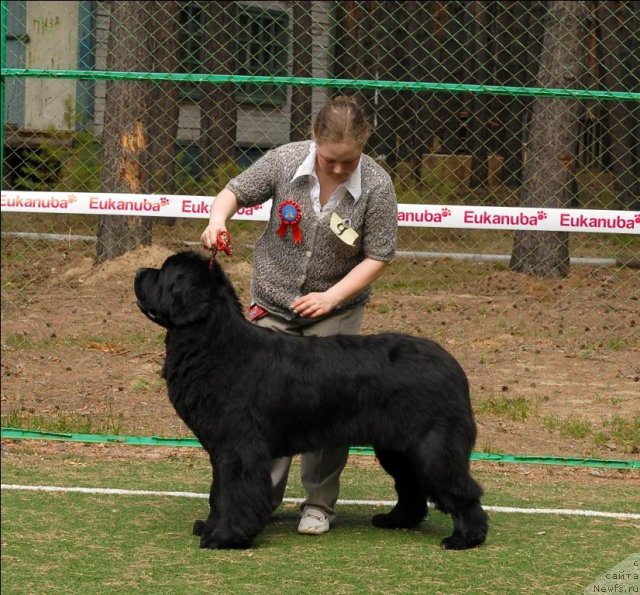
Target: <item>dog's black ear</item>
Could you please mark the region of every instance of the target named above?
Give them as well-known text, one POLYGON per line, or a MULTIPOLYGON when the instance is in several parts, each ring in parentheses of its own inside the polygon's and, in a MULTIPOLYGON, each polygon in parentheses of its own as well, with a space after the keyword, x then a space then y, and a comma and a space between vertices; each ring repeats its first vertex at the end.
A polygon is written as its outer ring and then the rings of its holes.
POLYGON ((211 295, 210 286, 203 284, 194 284, 189 282, 188 278, 180 278, 175 281, 171 289, 170 318, 172 325, 177 326, 183 326, 201 320, 205 319, 210 315, 212 306, 211 301, 211 295))

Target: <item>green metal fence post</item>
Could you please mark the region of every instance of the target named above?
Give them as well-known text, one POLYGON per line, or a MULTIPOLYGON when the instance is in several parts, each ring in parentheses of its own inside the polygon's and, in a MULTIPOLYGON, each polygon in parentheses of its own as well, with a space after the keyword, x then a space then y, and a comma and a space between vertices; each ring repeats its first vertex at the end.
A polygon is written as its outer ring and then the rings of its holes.
MULTIPOLYGON (((5 79, 3 75, 0 79, 0 169, 0 188, 4 183, 4 142, 5 120, 5 79)), ((3 71, 6 66, 7 38, 7 23, 8 7, 7 2, 3 0, 0 7, 0 67, 3 71)))

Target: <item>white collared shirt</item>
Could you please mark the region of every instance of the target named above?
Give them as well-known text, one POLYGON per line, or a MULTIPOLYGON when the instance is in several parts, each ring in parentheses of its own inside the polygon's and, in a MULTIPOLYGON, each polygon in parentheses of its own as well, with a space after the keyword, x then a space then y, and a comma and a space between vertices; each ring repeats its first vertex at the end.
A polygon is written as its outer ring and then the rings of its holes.
MULTIPOLYGON (((341 280, 366 257, 388 263, 394 257, 397 239, 397 200, 391 177, 380 164, 364 153, 359 157, 360 175, 351 178, 361 183, 361 192, 355 188, 349 191, 359 197, 357 201, 350 194, 343 197, 333 209, 343 220, 349 218, 352 227, 359 235, 354 247, 341 241, 332 230, 329 220, 332 213, 315 214, 310 191, 314 158, 310 154, 311 139, 279 146, 269 151, 252 165, 229 182, 227 188, 235 194, 239 207, 253 207, 273 200, 270 215, 262 234, 255 242, 251 299, 270 312, 289 320, 294 318, 290 306, 296 297, 311 292, 324 292, 341 280), (279 207, 286 201, 294 202, 301 212, 299 227, 302 237, 300 243, 295 243, 292 229, 287 229, 284 237, 279 233, 282 223, 279 207), (300 165, 309 158, 306 175, 292 182, 300 165)), ((347 308, 366 303, 371 293, 371 285, 346 301, 341 306, 347 308)))
POLYGON ((357 167, 345 181, 339 185, 331 195, 324 207, 320 204, 320 187, 319 180, 316 173, 316 162, 317 146, 315 142, 311 142, 310 147, 309 154, 296 171, 291 181, 302 176, 309 176, 309 183, 310 193, 315 213, 320 216, 332 212, 339 200, 343 197, 346 192, 350 193, 356 203, 360 197, 362 192, 361 181, 361 158, 359 159, 357 167))

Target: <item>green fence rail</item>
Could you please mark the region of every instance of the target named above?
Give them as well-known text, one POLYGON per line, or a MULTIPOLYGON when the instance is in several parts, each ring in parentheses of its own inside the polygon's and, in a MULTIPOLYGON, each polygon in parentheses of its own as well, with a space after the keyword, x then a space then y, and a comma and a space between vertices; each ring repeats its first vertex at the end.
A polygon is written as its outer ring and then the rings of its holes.
MULTIPOLYGON (((78 442, 89 444, 107 444, 158 447, 191 447, 202 448, 200 442, 194 438, 173 438, 153 436, 128 436, 68 433, 2 428, 0 434, 0 438, 15 440, 32 440, 78 442)), ((548 456, 517 455, 479 452, 472 452, 470 459, 474 461, 482 461, 496 463, 527 464, 578 467, 586 467, 628 470, 640 469, 640 461, 628 460, 608 460, 591 458, 548 456)), ((372 447, 352 447, 349 454, 371 456, 376 455, 372 447)))
POLYGON ((4 68, 1 71, 2 76, 21 78, 46 78, 80 80, 140 81, 224 84, 229 83, 245 85, 262 85, 326 87, 337 89, 377 89, 394 91, 468 93, 525 97, 545 97, 613 101, 640 101, 640 92, 564 88, 563 89, 453 83, 401 81, 304 77, 230 75, 191 73, 114 72, 46 69, 26 69, 4 68))

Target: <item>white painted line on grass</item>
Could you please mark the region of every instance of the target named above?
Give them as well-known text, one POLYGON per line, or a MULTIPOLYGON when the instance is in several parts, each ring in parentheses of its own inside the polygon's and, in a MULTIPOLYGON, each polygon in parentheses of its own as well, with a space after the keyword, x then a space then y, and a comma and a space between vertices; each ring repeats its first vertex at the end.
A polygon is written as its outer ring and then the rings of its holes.
MULTIPOLYGON (((12 490, 91 494, 106 495, 150 496, 195 498, 208 500, 209 494, 205 493, 143 490, 132 490, 109 488, 66 487, 54 486, 22 485, 14 484, 1 484, 1 490, 12 490)), ((640 520, 640 513, 634 513, 612 512, 576 509, 523 508, 498 506, 482 506, 486 511, 504 513, 527 514, 537 514, 579 516, 626 519, 635 519, 640 520)), ((360 500, 340 499, 337 504, 348 505, 393 506, 397 502, 392 500, 360 500)), ((288 503, 302 503, 304 498, 285 498, 284 501, 288 503)))
POLYGON ((483 506, 484 509, 491 512, 530 514, 543 514, 556 515, 579 516, 625 519, 640 519, 640 514, 636 513, 626 513, 599 511, 592 510, 570 509, 557 509, 535 508, 522 508, 498 506, 483 506))
POLYGON ((151 496, 187 497, 188 498, 209 498, 208 494, 193 492, 176 492, 164 491, 142 490, 133 490, 110 488, 63 487, 57 486, 24 485, 12 484, 1 484, 1 490, 8 490, 38 491, 51 492, 76 493, 107 495, 151 496))
MULTIPOLYGON (((623 513, 599 511, 575 509, 558 509, 536 508, 524 508, 484 505, 483 509, 490 512, 532 514, 566 515, 630 519, 640 519, 640 514, 632 513, 623 513)), ((355 505, 392 506, 396 504, 396 501, 347 500, 338 500, 338 504, 355 505)), ((286 502, 302 503, 304 498, 284 498, 286 502)))

